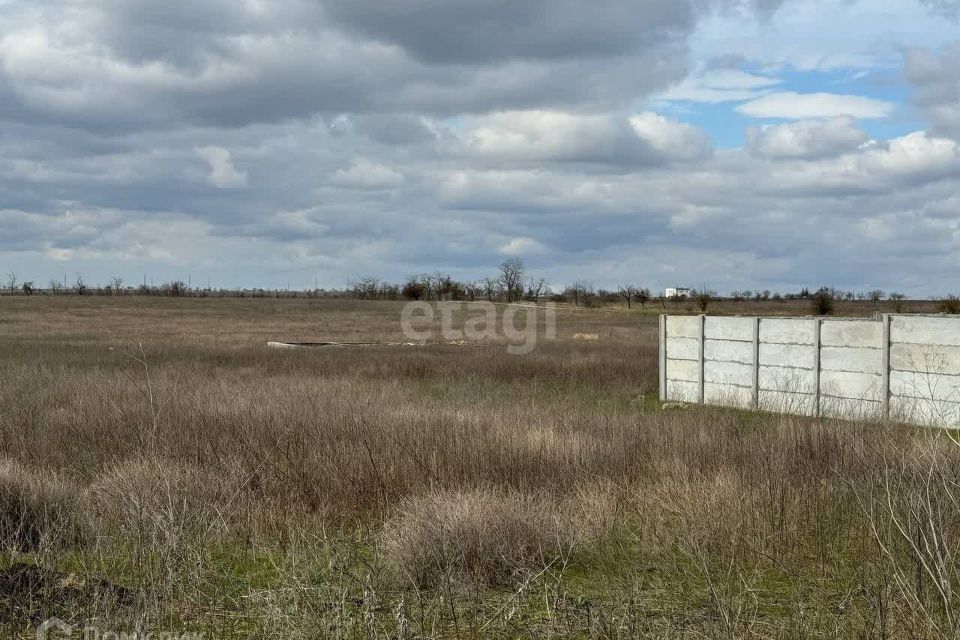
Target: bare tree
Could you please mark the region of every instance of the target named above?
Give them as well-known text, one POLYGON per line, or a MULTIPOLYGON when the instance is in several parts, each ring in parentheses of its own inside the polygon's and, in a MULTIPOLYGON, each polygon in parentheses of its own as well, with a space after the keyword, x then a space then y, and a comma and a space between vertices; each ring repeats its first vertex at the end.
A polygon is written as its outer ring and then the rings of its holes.
POLYGON ((892 292, 888 295, 888 299, 894 303, 894 311, 897 313, 903 313, 905 306, 904 301, 906 300, 906 296, 904 294, 896 292, 892 292))
POLYGON ((379 298, 378 297, 381 284, 379 279, 371 276, 361 277, 359 280, 350 282, 348 285, 352 291, 354 296, 359 299, 371 300, 379 298))
POLYGON ((49 282, 48 287, 54 295, 61 293, 62 286, 59 280, 51 279, 49 282))
POLYGON ((491 278, 487 277, 481 281, 480 285, 484 294, 487 298, 488 301, 493 301, 494 296, 497 290, 497 281, 491 278))
POLYGON ((698 308, 702 313, 706 311, 713 298, 717 294, 706 287, 704 287, 697 291, 693 292, 693 296, 698 308))
POLYGON ((87 290, 87 286, 81 274, 77 273, 76 275, 75 288, 76 293, 81 296, 85 294, 87 290))
POLYGON ((475 281, 470 281, 463 283, 464 292, 469 301, 476 301, 478 297, 482 296, 485 290, 482 279, 475 281))
POLYGON ((640 287, 635 293, 635 299, 640 303, 642 308, 645 308, 645 304, 651 299, 651 293, 649 289, 645 287, 640 287))
POLYGON ((499 268, 500 272, 499 283, 506 298, 507 302, 514 302, 521 299, 523 292, 523 280, 525 272, 524 264, 522 259, 518 257, 505 259, 499 268))
POLYGON ((7 275, 7 280, 6 284, 11 294, 15 293, 17 286, 18 279, 16 272, 9 272, 7 275))
POLYGON ((816 292, 813 297, 811 306, 814 314, 819 316, 832 315, 834 308, 834 298, 829 289, 824 287, 816 292))
POLYGON ((110 287, 114 295, 120 295, 122 287, 123 281, 121 277, 117 276, 113 276, 111 279, 110 287))
POLYGON ((421 279, 415 276, 410 276, 402 288, 401 293, 404 298, 412 300, 420 300, 425 297, 427 291, 427 287, 421 279))
POLYGON ((189 291, 187 283, 180 280, 175 280, 162 284, 160 287, 162 294, 172 297, 178 297, 185 296, 189 291))
POLYGON ((638 288, 632 285, 625 285, 619 287, 617 292, 620 297, 624 298, 628 305, 628 309, 632 308, 631 305, 632 301, 636 296, 638 292, 638 288))
POLYGON ((546 290, 546 282, 544 278, 536 279, 531 278, 527 286, 526 298, 531 301, 537 302, 546 290))
POLYGON ((34 291, 34 284, 32 280, 23 282, 21 287, 24 294, 25 295, 29 296, 33 295, 34 291))
POLYGON ((575 282, 567 287, 564 292, 566 298, 576 306, 584 303, 590 292, 592 292, 593 288, 591 284, 584 282, 575 282))

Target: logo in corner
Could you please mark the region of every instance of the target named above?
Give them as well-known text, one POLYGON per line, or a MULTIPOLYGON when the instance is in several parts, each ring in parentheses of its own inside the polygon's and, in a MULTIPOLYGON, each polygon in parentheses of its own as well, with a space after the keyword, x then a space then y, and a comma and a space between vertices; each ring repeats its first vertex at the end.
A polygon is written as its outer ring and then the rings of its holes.
POLYGON ((73 631, 73 626, 58 618, 54 617, 46 620, 38 626, 36 636, 38 640, 48 640, 48 638, 55 638, 63 636, 68 637, 72 635, 73 631))

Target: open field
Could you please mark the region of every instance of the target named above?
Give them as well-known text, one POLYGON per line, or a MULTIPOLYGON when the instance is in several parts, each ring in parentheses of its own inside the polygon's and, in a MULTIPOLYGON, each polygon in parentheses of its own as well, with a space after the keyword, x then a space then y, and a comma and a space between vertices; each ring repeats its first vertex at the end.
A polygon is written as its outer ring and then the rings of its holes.
MULTIPOLYGON (((11 636, 33 637, 36 624, 52 615, 102 630, 197 631, 208 637, 313 638, 531 637, 586 638, 956 638, 959 628, 960 446, 938 431, 696 408, 662 411, 657 400, 656 315, 661 308, 559 309, 556 341, 541 341, 529 356, 510 356, 501 343, 269 350, 266 341, 404 341, 399 322, 402 303, 329 300, 19 297, 0 300, 0 622, 11 636)), ((803 314, 804 303, 716 303, 711 312, 803 314)), ((870 303, 838 303, 837 313, 854 315, 892 308, 870 303)), ((908 311, 931 311, 932 303, 906 303, 908 311)))

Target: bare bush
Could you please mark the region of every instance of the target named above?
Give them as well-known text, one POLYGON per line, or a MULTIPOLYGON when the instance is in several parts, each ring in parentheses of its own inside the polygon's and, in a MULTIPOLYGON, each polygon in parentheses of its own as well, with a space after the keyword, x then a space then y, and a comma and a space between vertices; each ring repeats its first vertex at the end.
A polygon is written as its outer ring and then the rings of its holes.
POLYGON ((885 451, 882 464, 877 467, 876 484, 869 489, 859 488, 858 495, 885 564, 886 573, 914 615, 924 620, 944 638, 960 637, 960 554, 960 473, 956 464, 956 440, 933 431, 901 451, 885 451))
POLYGON ((561 550, 570 543, 567 532, 543 504, 527 495, 511 494, 491 489, 441 491, 409 499, 400 508, 398 516, 387 524, 384 532, 383 551, 388 565, 398 574, 407 578, 420 587, 434 587, 452 580, 472 580, 483 584, 510 585, 520 581, 524 573, 544 566, 561 550))
POLYGON ((811 299, 811 307, 814 315, 824 316, 833 314, 834 308, 834 296, 827 288, 822 288, 814 293, 811 299))
POLYGON ((411 300, 421 300, 426 296, 429 289, 429 285, 424 283, 422 280, 416 277, 410 277, 402 287, 401 294, 404 298, 411 300))
POLYGON ((701 313, 705 313, 716 294, 712 291, 705 287, 693 293, 694 300, 701 313))
POLYGON ((239 497, 242 487, 236 479, 222 473, 189 465, 167 462, 130 461, 116 465, 105 472, 90 488, 92 502, 104 531, 119 531, 136 532, 139 537, 155 545, 176 546, 198 534, 209 536, 224 528, 231 506, 239 497))
POLYGON ((187 295, 190 292, 186 282, 175 280, 162 284, 160 288, 163 295, 174 297, 179 297, 187 295))
POLYGON ((409 498, 400 505, 395 516, 385 523, 381 544, 384 559, 394 574, 421 587, 434 587, 453 581, 469 581, 481 584, 507 586, 516 584, 559 559, 565 557, 580 544, 599 540, 613 529, 617 514, 616 491, 607 482, 579 487, 561 499, 546 493, 522 493, 489 487, 484 488, 437 491, 409 498))
POLYGON ((941 313, 956 314, 960 314, 960 298, 954 295, 950 295, 939 302, 938 309, 941 313))

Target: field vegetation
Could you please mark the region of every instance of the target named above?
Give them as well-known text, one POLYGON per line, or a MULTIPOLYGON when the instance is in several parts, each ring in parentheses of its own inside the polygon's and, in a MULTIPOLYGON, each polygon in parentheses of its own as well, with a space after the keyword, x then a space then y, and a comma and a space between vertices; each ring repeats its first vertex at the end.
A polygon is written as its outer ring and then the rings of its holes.
MULTIPOLYGON (((33 637, 37 623, 52 616, 102 630, 198 632, 209 638, 518 638, 954 638, 959 634, 960 448, 947 433, 876 423, 852 423, 694 407, 663 410, 657 399, 656 304, 559 309, 557 336, 523 357, 507 354, 503 344, 430 344, 267 350, 266 341, 404 342, 399 323, 401 302, 352 300, 21 296, 0 300, 0 623, 10 636, 33 637)), ((710 312, 807 314, 810 302, 726 301, 710 312)), ((881 302, 836 301, 835 314, 884 310, 881 302)))

